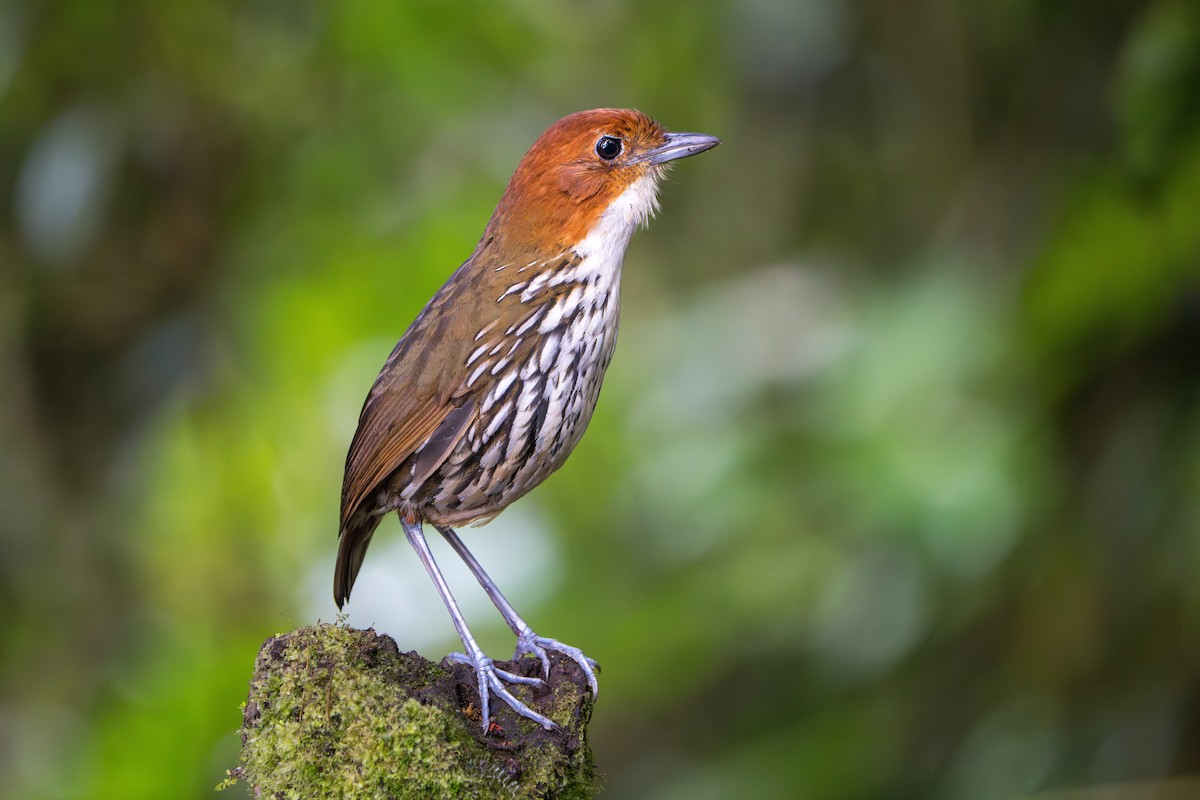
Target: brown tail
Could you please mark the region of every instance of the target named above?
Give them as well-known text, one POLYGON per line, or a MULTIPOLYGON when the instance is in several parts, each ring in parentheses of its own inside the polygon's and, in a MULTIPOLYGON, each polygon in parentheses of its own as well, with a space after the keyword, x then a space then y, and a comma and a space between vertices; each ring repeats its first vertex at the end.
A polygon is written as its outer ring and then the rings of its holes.
POLYGON ((339 546, 334 578, 334 597, 339 609, 347 602, 374 532, 380 520, 379 515, 358 514, 343 526, 339 535, 339 546))

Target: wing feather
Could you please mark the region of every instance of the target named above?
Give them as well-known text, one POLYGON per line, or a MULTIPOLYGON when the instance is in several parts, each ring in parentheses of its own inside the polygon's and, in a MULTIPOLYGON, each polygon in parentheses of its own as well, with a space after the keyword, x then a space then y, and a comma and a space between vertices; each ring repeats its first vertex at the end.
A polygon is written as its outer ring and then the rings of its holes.
POLYGON ((342 522, 343 526, 374 490, 430 437, 453 408, 432 398, 422 402, 408 394, 386 390, 372 396, 364 408, 357 431, 348 454, 342 496, 342 522))
POLYGON ((438 291, 397 343, 367 397, 348 453, 342 494, 341 523, 343 528, 372 493, 423 444, 463 402, 453 396, 461 384, 461 367, 473 342, 467 329, 482 317, 473 306, 481 302, 468 291, 472 281, 462 271, 481 268, 469 259, 438 291))

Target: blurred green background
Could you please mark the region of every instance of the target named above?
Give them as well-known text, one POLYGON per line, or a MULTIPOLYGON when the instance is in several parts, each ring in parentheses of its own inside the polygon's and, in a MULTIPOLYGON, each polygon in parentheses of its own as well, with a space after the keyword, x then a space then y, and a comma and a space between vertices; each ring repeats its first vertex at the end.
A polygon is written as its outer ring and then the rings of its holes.
MULTIPOLYGON (((21 798, 206 798, 237 759, 239 711, 257 647, 268 635, 335 616, 330 589, 342 464, 363 396, 396 338, 473 246, 514 165, 543 128, 567 112, 600 105, 637 106, 673 129, 717 133, 724 145, 677 168, 662 194, 663 211, 626 258, 622 339, 591 429, 567 467, 495 522, 464 537, 538 631, 581 646, 605 668, 592 729, 597 760, 612 798, 1014 798, 1117 781, 1200 774, 1200 6, 1191 1, 755 0, 698 4, 521 0, 473 5, 391 2, 6 0, 0 13, 0 797, 21 798)), ((349 610, 352 624, 373 625, 434 659, 457 646, 450 623, 393 520, 382 527, 349 610)), ((451 575, 485 648, 506 657, 512 638, 467 575, 451 575)))

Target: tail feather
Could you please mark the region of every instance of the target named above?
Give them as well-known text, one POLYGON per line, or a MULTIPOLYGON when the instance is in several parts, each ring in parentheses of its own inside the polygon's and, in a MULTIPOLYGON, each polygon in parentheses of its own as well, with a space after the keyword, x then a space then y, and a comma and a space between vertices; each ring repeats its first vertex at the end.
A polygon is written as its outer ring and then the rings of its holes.
POLYGON ((380 516, 361 514, 355 519, 348 520, 341 530, 339 536, 339 546, 334 578, 334 598, 339 610, 347 602, 374 532, 380 520, 380 516))

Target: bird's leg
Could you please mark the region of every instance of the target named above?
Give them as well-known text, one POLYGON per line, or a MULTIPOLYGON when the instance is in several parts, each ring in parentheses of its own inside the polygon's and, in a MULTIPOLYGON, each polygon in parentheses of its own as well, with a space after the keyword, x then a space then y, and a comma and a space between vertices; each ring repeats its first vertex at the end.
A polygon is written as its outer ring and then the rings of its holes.
POLYGON ((427 571, 446 607, 466 650, 466 654, 454 653, 449 656, 452 660, 472 666, 476 671, 482 714, 482 724, 484 732, 488 731, 490 718, 489 691, 502 699, 520 715, 532 720, 548 730, 559 727, 553 721, 531 709, 514 696, 503 683, 541 684, 538 679, 521 676, 499 669, 482 651, 471 633, 461 612, 434 558, 422 531, 421 524, 409 522, 402 517, 401 522, 407 538, 427 571))
POLYGON ((537 635, 519 615, 469 551, 453 529, 448 526, 434 525, 469 568, 517 637, 515 658, 529 652, 538 657, 542 664, 544 677, 549 678, 549 662, 547 650, 560 652, 575 661, 584 672, 594 698, 598 695, 597 663, 583 653, 580 649, 555 640, 537 635))

